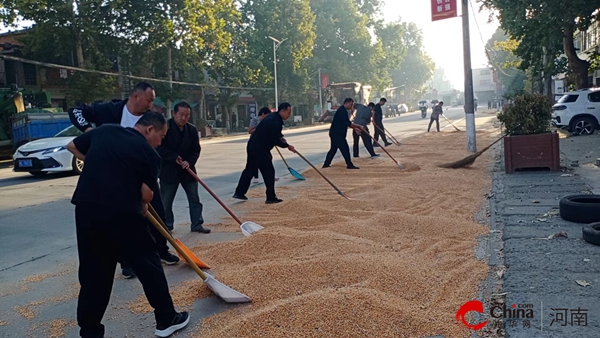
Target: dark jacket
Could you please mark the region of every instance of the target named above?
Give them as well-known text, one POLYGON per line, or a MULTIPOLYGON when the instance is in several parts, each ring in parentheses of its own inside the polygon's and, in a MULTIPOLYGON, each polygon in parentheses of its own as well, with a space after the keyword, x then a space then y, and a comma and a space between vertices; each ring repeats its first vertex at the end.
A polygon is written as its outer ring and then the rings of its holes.
MULTIPOLYGON (((123 108, 126 104, 127 100, 122 101, 106 103, 98 103, 91 105, 82 105, 69 109, 68 114, 73 125, 81 131, 85 131, 87 128, 92 127, 92 123, 97 127, 98 127, 104 124, 120 124, 123 113, 123 108)), ((166 222, 166 216, 164 207, 158 186, 154 190, 154 195, 151 204, 155 209, 161 218, 166 222)))
POLYGON ((122 101, 106 103, 96 103, 92 105, 82 105, 69 109, 68 114, 73 125, 81 131, 85 131, 87 128, 92 127, 92 123, 98 126, 105 124, 120 124, 123 113, 123 109, 127 102, 127 100, 122 101))
POLYGON ((340 106, 337 110, 332 121, 331 128, 330 126, 329 136, 333 138, 333 137, 338 138, 346 138, 348 129, 352 123, 349 118, 348 112, 344 106, 340 106))
POLYGON ((181 131, 173 119, 168 119, 168 131, 160 146, 157 148, 158 152, 162 158, 162 166, 160 174, 160 180, 166 182, 172 183, 187 182, 196 180, 175 161, 180 157, 189 163, 193 172, 196 173, 195 166, 200 155, 201 149, 197 128, 188 122, 181 131))
POLYGON ((282 140, 283 136, 282 132, 283 124, 283 119, 279 113, 272 113, 267 115, 257 126, 255 131, 251 135, 247 147, 247 151, 252 153, 261 152, 265 152, 269 153, 276 146, 283 148, 287 148, 289 145, 282 140))
POLYGON ((383 114, 382 107, 379 103, 375 105, 374 110, 374 120, 377 124, 379 127, 380 123, 377 122, 382 122, 383 118, 383 114))

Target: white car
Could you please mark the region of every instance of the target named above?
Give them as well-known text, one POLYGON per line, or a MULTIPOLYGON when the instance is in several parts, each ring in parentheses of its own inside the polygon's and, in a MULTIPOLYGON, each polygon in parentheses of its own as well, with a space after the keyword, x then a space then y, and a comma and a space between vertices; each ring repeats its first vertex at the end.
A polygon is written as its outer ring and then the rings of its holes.
POLYGON ((594 88, 590 89, 584 89, 566 93, 559 99, 557 103, 553 105, 553 124, 558 127, 567 129, 571 132, 581 135, 591 135, 600 127, 599 123, 600 119, 600 88, 594 88))
POLYGON ((83 133, 73 126, 70 126, 52 137, 31 141, 19 147, 13 155, 13 162, 14 164, 13 171, 18 172, 28 172, 35 176, 42 176, 52 172, 73 172, 79 175, 83 169, 83 161, 76 158, 66 148, 69 142, 83 133))

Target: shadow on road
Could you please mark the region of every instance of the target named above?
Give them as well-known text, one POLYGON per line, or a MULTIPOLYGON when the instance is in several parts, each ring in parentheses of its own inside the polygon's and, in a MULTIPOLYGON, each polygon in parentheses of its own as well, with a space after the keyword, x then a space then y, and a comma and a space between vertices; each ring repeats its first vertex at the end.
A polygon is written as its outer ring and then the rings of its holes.
POLYGON ((69 177, 78 176, 70 172, 50 173, 42 177, 35 177, 25 172, 20 176, 0 179, 0 187, 8 187, 17 185, 33 183, 46 181, 64 178, 69 177))

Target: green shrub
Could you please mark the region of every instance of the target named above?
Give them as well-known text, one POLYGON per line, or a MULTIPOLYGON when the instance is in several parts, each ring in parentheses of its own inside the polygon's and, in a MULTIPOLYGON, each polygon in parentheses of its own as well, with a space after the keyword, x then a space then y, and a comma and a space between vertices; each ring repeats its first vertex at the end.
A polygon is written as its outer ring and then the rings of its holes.
POLYGON ((497 115, 498 119, 504 124, 507 133, 511 135, 517 135, 540 134, 549 132, 551 124, 552 114, 552 103, 546 96, 539 94, 526 94, 521 96, 516 97, 515 101, 508 108, 497 115))

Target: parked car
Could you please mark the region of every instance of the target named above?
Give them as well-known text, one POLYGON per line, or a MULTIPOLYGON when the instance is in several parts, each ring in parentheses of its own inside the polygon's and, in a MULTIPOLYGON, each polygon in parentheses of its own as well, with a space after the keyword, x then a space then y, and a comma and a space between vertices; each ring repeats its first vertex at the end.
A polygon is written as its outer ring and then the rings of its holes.
POLYGON ((566 129, 571 132, 581 135, 591 135, 600 127, 599 123, 600 119, 600 88, 593 88, 589 89, 583 89, 566 93, 559 99, 557 103, 553 105, 553 124, 558 127, 566 129))
POLYGON ((76 158, 66 148, 69 142, 83 133, 79 130, 71 125, 58 133, 52 137, 35 140, 27 143, 19 147, 13 155, 13 160, 14 166, 13 171, 18 172, 28 172, 35 176, 43 176, 50 172, 72 172, 79 175, 83 169, 83 161, 76 158))

